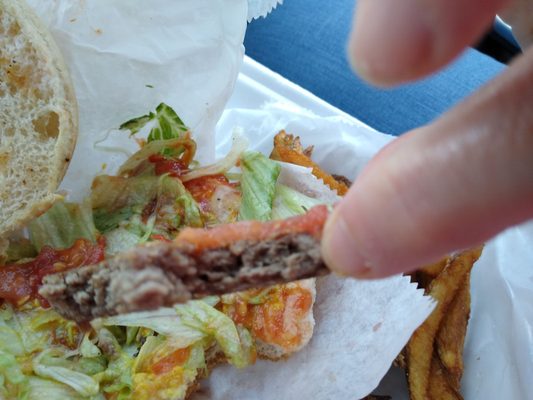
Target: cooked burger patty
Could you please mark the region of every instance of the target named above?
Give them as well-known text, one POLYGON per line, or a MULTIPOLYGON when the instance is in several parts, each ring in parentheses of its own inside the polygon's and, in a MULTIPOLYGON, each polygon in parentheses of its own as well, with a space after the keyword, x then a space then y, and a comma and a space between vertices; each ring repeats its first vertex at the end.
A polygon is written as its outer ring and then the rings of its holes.
POLYGON ((178 246, 174 243, 159 242, 137 248, 98 264, 79 268, 45 277, 39 293, 64 317, 78 321, 84 321, 99 317, 157 308, 211 295, 228 293, 323 275, 328 271, 321 257, 319 239, 304 233, 292 233, 264 241, 238 241, 226 247, 197 251, 192 247, 178 246))

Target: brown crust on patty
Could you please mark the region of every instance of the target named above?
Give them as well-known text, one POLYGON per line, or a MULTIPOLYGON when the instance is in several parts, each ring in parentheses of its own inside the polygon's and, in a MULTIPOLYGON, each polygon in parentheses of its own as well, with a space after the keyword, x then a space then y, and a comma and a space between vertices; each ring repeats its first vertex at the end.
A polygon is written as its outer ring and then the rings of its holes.
POLYGON ((274 239, 259 242, 239 241, 223 248, 207 249, 198 253, 173 243, 159 242, 137 248, 98 264, 79 268, 45 277, 40 293, 64 317, 77 321, 84 321, 99 317, 158 308, 209 295, 229 293, 324 275, 328 271, 321 257, 319 240, 307 234, 285 234, 274 239))

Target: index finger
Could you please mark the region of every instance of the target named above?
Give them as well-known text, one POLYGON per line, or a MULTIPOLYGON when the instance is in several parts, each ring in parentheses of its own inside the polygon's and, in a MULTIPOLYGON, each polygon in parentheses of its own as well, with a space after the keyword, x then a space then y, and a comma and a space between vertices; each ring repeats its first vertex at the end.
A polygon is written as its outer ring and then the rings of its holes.
POLYGON ((510 0, 358 0, 354 24, 348 49, 352 64, 362 77, 374 83, 382 85, 391 85, 416 79, 435 71, 452 60, 469 45, 473 44, 490 26, 496 15, 510 0))

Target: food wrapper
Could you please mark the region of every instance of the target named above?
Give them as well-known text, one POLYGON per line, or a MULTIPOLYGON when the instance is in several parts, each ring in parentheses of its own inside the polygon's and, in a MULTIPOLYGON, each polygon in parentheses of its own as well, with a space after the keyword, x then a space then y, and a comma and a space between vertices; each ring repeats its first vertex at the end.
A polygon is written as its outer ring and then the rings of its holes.
POLYGON ((248 21, 261 17, 265 17, 274 9, 284 1, 282 0, 248 0, 248 21))
MULTIPOLYGON (((462 384, 462 393, 466 399, 523 399, 531 397, 529 383, 533 378, 533 360, 531 356, 533 323, 533 308, 530 303, 533 298, 533 222, 529 222, 509 229, 486 244, 481 257, 473 268, 471 278, 472 307, 465 345, 464 356, 465 369, 462 384)), ((391 140, 390 136, 379 133, 358 122, 341 116, 319 117, 308 111, 283 103, 270 103, 261 110, 232 109, 224 112, 219 129, 220 133, 235 125, 248 126, 247 133, 262 151, 270 151, 272 134, 282 129, 302 136, 303 145, 315 145, 313 158, 331 172, 342 174, 353 180, 364 166, 377 151, 391 140)), ((295 393, 311 394, 308 398, 319 399, 338 398, 357 399, 355 395, 351 397, 343 390, 349 390, 353 385, 327 379, 327 375, 312 375, 316 371, 311 368, 309 378, 302 392, 283 392, 292 388, 284 386, 273 393, 280 395, 271 398, 305 398, 304 395, 288 396, 295 393)), ((390 395, 396 400, 409 400, 404 371, 394 367, 385 377, 376 393, 390 395)), ((349 358, 349 347, 333 346, 329 348, 324 347, 316 360, 319 367, 321 362, 339 362, 337 370, 348 380, 351 369, 358 371, 368 366, 354 363, 347 366, 342 364, 344 357, 349 358)), ((242 398, 235 395, 218 396, 224 381, 229 379, 236 385, 248 386, 230 367, 214 372, 208 387, 213 398, 242 398)), ((288 360, 291 368, 283 372, 290 383, 293 375, 306 374, 307 368, 288 360)), ((308 352, 313 352, 314 343, 322 333, 317 325, 317 333, 310 346, 293 359, 303 363, 301 358, 308 352)), ((222 155, 229 147, 229 140, 220 135, 218 149, 222 155)), ((255 368, 271 371, 276 369, 276 364, 262 363, 255 368)), ((335 298, 335 294, 329 293, 329 299, 335 298)), ((318 314, 317 320, 324 318, 318 314)), ((332 343, 338 344, 335 338, 332 343)))
MULTIPOLYGON (((248 113, 228 111, 215 132, 214 128, 234 87, 243 56, 242 42, 247 18, 246 0, 154 0, 148 4, 139 0, 30 0, 31 4, 49 27, 60 46, 72 75, 80 107, 80 135, 75 153, 61 188, 71 200, 80 200, 88 194, 92 178, 100 172, 109 173, 136 148, 136 143, 127 133, 115 131, 125 120, 145 114, 162 102, 169 103, 191 128, 198 143, 198 154, 204 163, 227 152, 234 126, 241 126, 255 148, 268 153, 272 146, 272 138, 278 129, 285 128, 302 136, 304 143, 316 145, 315 159, 329 171, 354 177, 374 152, 391 138, 370 135, 369 128, 340 120, 316 119, 310 124, 308 113, 283 107, 248 113), (333 150, 338 156, 334 161, 328 156, 333 150)), ((316 308, 316 332, 308 348, 288 360, 276 363, 262 362, 246 370, 223 367, 214 371, 207 384, 211 398, 251 398, 260 399, 283 398, 356 399, 369 393, 379 382, 414 330, 431 312, 434 303, 404 277, 368 282, 330 276, 319 281, 316 308)), ((301 170, 302 182, 309 177, 309 171, 301 170)), ((306 189, 317 192, 316 185, 310 183, 306 189)))
POLYGON ((63 184, 64 188, 77 188, 74 194, 76 201, 88 194, 91 181, 86 175, 100 172, 104 164, 112 161, 94 157, 93 151, 99 142, 106 138, 109 131, 129 119, 143 115, 163 101, 173 108, 196 134, 201 156, 205 160, 213 157, 214 143, 210 137, 232 91, 241 65, 244 51, 243 40, 246 27, 247 0, 153 0, 149 2, 138 0, 29 0, 30 4, 50 29, 65 58, 73 79, 80 109, 80 134, 74 155, 63 184))

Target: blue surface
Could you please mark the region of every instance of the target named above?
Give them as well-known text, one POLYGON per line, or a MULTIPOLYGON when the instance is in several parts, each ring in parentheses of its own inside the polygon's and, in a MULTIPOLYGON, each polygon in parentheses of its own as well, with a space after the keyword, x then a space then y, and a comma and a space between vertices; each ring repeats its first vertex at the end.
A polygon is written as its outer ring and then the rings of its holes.
POLYGON ((473 49, 467 50, 459 59, 446 69, 422 81, 392 89, 378 89, 365 83, 354 75, 348 64, 345 51, 347 38, 351 28, 353 0, 326 1, 310 0, 285 0, 285 2, 266 18, 257 20, 249 24, 245 40, 246 54, 339 108, 381 131, 397 135, 431 121, 501 71, 505 66, 473 49))

